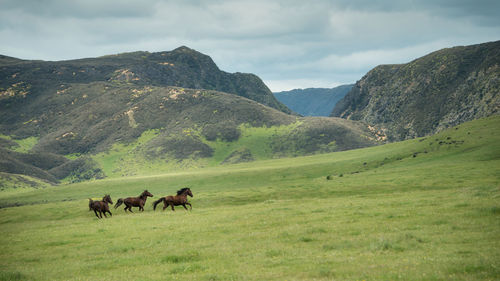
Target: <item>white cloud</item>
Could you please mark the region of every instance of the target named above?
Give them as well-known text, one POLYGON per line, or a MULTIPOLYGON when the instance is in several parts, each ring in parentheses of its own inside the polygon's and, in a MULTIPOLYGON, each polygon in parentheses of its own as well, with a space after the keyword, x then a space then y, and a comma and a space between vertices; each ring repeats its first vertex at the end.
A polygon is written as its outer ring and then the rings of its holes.
POLYGON ((331 88, 336 87, 345 83, 334 82, 330 80, 325 80, 303 79, 291 79, 289 80, 264 80, 265 84, 270 88, 272 92, 288 91, 293 89, 318 88, 331 88))
POLYGON ((344 56, 340 56, 335 54, 330 55, 314 63, 314 65, 326 71, 331 70, 335 70, 356 71, 365 70, 381 64, 394 64, 405 63, 439 49, 449 46, 443 41, 436 41, 419 45, 394 49, 391 48, 378 50, 370 50, 355 52, 344 56))

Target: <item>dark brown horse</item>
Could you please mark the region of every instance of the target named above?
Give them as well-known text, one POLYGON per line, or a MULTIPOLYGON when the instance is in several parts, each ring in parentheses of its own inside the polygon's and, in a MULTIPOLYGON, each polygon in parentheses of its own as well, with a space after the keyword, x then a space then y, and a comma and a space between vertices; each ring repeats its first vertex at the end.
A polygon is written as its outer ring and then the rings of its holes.
POLYGON ((131 207, 139 207, 139 211, 144 211, 144 206, 147 199, 147 197, 154 197, 151 193, 146 190, 143 191, 140 196, 136 197, 129 197, 124 199, 120 198, 114 207, 116 208, 122 204, 123 202, 126 206, 124 209, 126 213, 127 209, 131 212, 132 212, 131 207))
POLYGON ((187 201, 187 196, 193 197, 193 195, 190 189, 186 187, 181 189, 177 191, 177 195, 175 196, 169 196, 163 197, 153 203, 154 209, 155 210, 157 205, 161 202, 163 201, 164 205, 163 210, 165 210, 170 204, 172 211, 175 211, 174 206, 182 205, 186 210, 188 210, 186 206, 187 205, 189 205, 191 210, 192 210, 192 205, 188 202, 187 201))
POLYGON ((102 213, 107 219, 106 212, 108 212, 112 217, 112 214, 109 209, 108 203, 113 205, 110 195, 105 195, 102 200, 103 201, 93 201, 90 197, 89 200, 89 211, 92 210, 94 211, 97 218, 102 218, 102 213), (98 214, 99 211, 99 216, 98 214))

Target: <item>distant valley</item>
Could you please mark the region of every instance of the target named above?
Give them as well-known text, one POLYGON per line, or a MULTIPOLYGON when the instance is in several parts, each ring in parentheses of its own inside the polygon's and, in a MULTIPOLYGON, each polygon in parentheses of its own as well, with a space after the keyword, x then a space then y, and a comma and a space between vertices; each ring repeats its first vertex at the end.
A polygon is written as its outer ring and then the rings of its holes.
POLYGON ((304 116, 329 116, 331 113, 336 103, 342 99, 351 89, 355 85, 342 85, 334 88, 318 88, 296 89, 288 91, 277 92, 273 94, 279 101, 295 112, 304 116))

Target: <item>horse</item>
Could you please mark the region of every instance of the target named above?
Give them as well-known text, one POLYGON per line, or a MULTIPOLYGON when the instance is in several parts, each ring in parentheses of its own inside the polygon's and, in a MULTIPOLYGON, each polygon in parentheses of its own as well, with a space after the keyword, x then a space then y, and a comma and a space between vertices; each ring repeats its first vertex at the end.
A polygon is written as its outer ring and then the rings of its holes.
POLYGON ((193 197, 193 195, 190 189, 186 187, 177 191, 177 195, 173 196, 169 196, 163 197, 153 203, 154 210, 156 210, 156 206, 161 202, 163 201, 164 205, 163 210, 165 210, 170 204, 172 211, 175 211, 174 206, 182 205, 186 210, 188 210, 186 206, 187 205, 189 205, 191 210, 192 210, 192 205, 188 202, 187 201, 187 196, 193 197))
POLYGON ((93 201, 90 197, 89 200, 89 211, 92 210, 94 211, 97 218, 102 218, 102 214, 104 213, 104 215, 107 219, 106 212, 108 212, 112 217, 112 214, 109 209, 108 203, 113 204, 110 195, 105 195, 102 200, 103 201, 93 201), (99 216, 98 214, 99 211, 99 216))
POLYGON ((120 198, 114 207, 115 209, 123 203, 127 206, 124 209, 125 213, 128 209, 131 213, 132 211, 131 207, 139 207, 139 211, 144 211, 144 206, 147 199, 147 197, 154 197, 151 193, 146 190, 145 190, 137 197, 129 197, 124 199, 120 198))

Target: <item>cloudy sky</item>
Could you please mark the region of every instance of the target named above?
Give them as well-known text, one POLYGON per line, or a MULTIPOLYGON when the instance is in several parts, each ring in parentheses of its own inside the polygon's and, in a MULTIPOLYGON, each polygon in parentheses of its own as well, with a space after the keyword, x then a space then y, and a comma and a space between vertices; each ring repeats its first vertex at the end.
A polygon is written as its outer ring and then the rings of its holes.
POLYGON ((392 1, 362 0, 316 0, 170 0, 135 0, 0 0, 0 54, 26 59, 59 60, 98 56, 140 50, 153 52, 171 50, 182 45, 195 49, 212 57, 220 69, 230 72, 246 72, 258 74, 273 91, 296 88, 319 87, 331 87, 357 81, 369 70, 379 64, 404 63, 441 48, 500 40, 500 1, 466 0, 396 0, 392 1))

